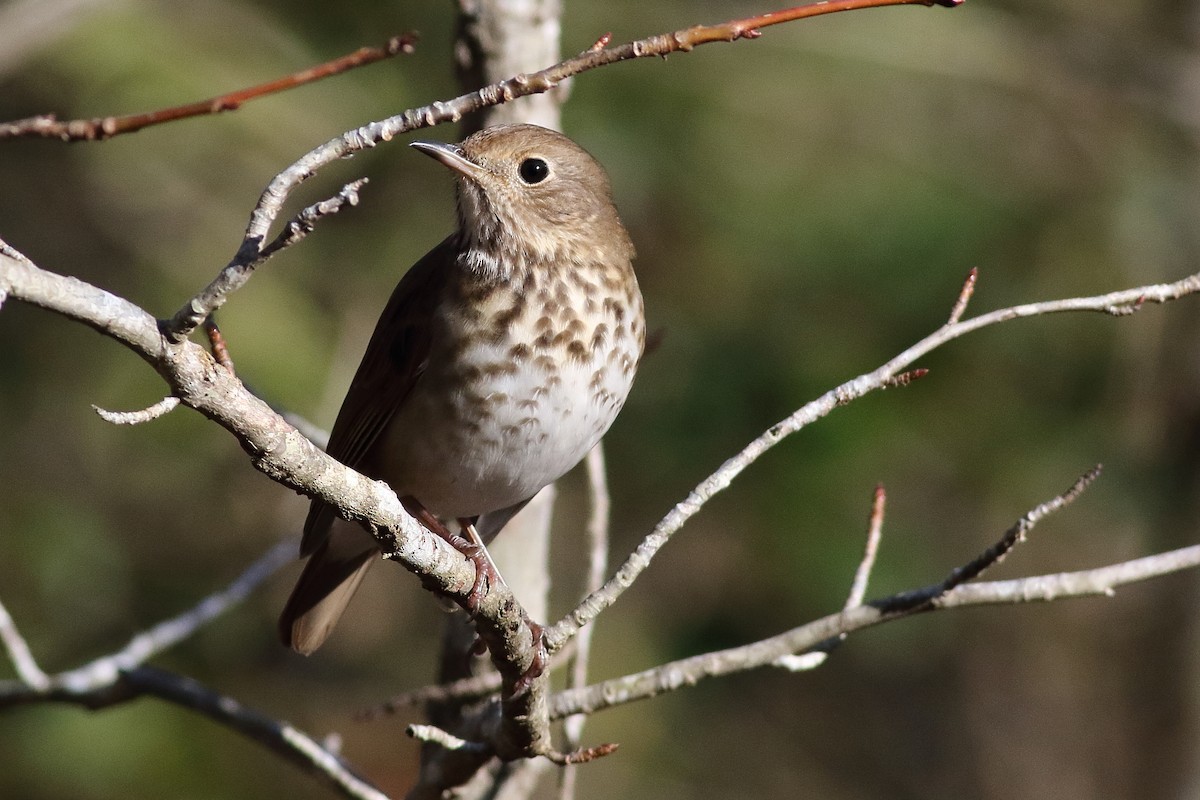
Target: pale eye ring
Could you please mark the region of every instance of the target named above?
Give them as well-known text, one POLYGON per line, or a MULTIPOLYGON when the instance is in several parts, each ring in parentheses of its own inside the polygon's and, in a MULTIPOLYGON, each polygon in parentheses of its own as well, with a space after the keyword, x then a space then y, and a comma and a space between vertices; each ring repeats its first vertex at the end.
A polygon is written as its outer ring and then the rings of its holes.
POLYGON ((540 158, 532 157, 522 161, 518 168, 518 172, 523 182, 530 185, 539 183, 549 177, 550 169, 546 161, 540 158))

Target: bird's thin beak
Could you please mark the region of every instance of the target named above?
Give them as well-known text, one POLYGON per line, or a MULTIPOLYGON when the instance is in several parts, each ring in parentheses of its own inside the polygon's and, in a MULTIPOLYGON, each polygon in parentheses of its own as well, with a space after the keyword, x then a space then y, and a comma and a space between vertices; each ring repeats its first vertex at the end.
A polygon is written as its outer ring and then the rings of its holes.
POLYGON ((478 179, 483 172, 483 168, 465 156, 461 148, 456 145, 439 142, 418 140, 409 144, 421 152, 434 158, 453 170, 469 178, 478 179))

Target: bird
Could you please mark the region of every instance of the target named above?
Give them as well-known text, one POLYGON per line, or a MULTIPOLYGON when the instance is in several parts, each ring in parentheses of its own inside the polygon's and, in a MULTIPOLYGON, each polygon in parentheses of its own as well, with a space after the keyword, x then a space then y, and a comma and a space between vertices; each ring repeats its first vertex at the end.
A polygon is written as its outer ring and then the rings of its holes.
MULTIPOLYGON (((518 124, 486 127, 456 144, 414 140, 410 146, 447 166, 456 176, 457 229, 404 273, 383 310, 330 433, 326 453, 346 465, 389 485, 418 520, 476 561, 476 584, 470 595, 477 599, 483 575, 496 580, 485 546, 528 501, 579 463, 609 429, 629 395, 645 345, 644 303, 632 265, 636 251, 613 202, 609 177, 595 158, 564 134, 538 126, 518 124)), ((300 556, 308 559, 279 619, 283 644, 306 656, 322 646, 380 551, 375 539, 359 524, 345 519, 325 500, 313 499, 304 525, 300 556)))

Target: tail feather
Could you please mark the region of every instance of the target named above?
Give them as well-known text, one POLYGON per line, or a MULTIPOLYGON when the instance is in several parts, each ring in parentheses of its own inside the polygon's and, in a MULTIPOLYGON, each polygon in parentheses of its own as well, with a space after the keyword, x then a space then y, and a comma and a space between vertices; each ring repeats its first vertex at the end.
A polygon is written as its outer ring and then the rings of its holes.
POLYGON ((337 529, 341 526, 335 523, 334 528, 316 548, 308 560, 282 612, 279 623, 279 633, 284 644, 304 655, 309 655, 324 643, 379 552, 368 535, 360 529, 352 531, 337 529))

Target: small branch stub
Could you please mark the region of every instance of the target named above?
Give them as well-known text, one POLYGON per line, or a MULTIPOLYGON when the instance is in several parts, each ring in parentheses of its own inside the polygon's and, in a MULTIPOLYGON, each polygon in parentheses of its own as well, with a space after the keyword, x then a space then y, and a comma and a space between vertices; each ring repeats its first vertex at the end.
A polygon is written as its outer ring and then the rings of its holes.
POLYGON ((165 415, 177 407, 180 402, 179 398, 174 396, 166 396, 151 406, 141 410, 124 412, 106 410, 96 405, 91 406, 95 413, 104 420, 115 425, 136 425, 151 421, 165 415))

